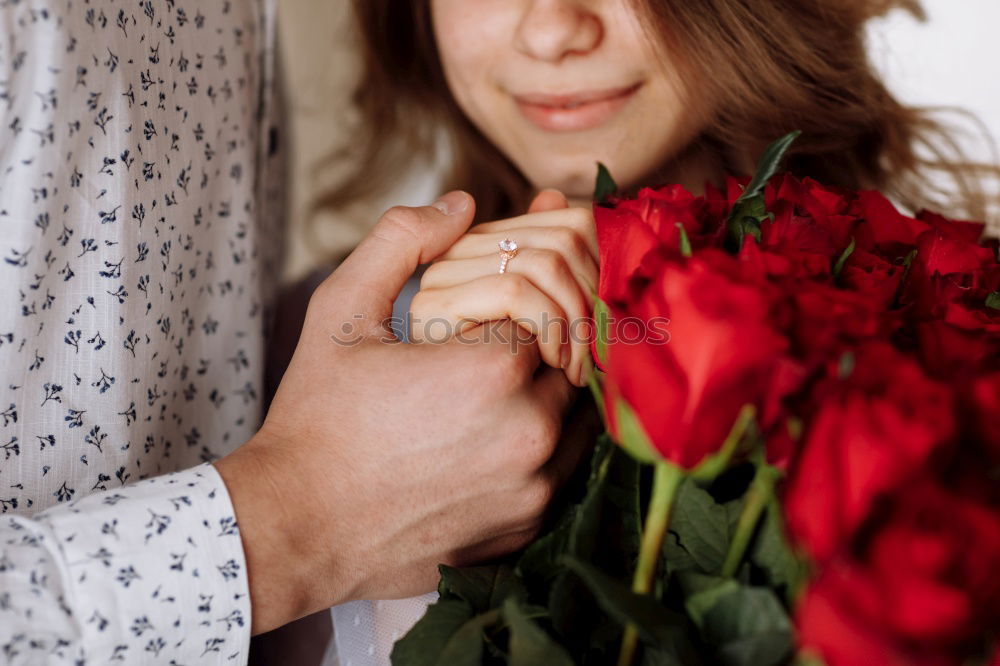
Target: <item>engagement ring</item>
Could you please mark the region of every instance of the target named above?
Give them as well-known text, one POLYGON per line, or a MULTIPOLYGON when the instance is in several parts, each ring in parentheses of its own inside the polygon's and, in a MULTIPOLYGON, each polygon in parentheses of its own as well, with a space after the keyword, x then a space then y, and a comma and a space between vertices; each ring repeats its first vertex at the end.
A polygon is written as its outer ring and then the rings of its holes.
POLYGON ((499 273, 504 274, 507 269, 508 262, 517 254, 518 246, 516 242, 510 239, 505 239, 499 242, 500 254, 500 260, 499 273))

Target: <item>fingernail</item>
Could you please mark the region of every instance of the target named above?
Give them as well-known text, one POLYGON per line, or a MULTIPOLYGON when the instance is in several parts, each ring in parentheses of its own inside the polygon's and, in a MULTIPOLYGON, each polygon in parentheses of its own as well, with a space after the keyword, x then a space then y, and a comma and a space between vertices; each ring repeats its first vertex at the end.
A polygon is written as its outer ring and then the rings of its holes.
POLYGON ((453 191, 446 194, 430 205, 446 215, 453 215, 465 211, 468 206, 470 196, 462 191, 453 191))
POLYGON ((561 356, 560 361, 562 369, 567 369, 570 363, 571 357, 571 351, 568 345, 564 345, 561 351, 561 356))

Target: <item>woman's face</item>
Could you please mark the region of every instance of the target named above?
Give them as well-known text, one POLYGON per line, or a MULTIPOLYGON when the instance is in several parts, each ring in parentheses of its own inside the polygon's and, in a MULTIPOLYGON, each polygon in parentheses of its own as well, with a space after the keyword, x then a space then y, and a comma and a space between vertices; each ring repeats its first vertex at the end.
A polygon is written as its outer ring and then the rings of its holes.
POLYGON ((691 76, 650 40, 629 0, 431 0, 434 30, 443 68, 451 91, 466 115, 537 187, 556 187, 572 197, 587 198, 592 190, 598 161, 605 163, 621 186, 639 184, 678 155, 703 130, 711 111, 691 87, 691 76))

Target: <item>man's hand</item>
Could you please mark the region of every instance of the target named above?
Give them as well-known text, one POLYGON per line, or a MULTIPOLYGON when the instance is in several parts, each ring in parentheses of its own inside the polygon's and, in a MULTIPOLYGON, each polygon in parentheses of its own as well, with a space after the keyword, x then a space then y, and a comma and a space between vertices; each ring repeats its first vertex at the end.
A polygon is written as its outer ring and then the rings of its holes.
POLYGON ((311 299, 298 345, 259 434, 216 465, 231 494, 239 522, 249 570, 253 633, 265 631, 322 608, 356 599, 408 597, 434 589, 437 563, 460 565, 493 558, 523 546, 536 534, 549 498, 574 467, 583 450, 556 449, 562 417, 570 402, 571 387, 562 372, 540 366, 537 344, 496 340, 498 330, 516 338, 516 326, 508 324, 466 333, 461 341, 415 345, 393 344, 384 322, 401 287, 417 266, 443 254, 470 226, 475 205, 467 194, 455 191, 430 207, 391 209, 345 263, 319 287, 311 299))

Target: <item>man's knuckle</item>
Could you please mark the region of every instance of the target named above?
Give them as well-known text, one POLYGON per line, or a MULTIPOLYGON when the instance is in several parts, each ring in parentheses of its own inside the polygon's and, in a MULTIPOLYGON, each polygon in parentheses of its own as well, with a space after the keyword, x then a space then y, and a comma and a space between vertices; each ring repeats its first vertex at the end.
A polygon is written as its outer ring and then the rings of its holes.
POLYGON ((526 431, 520 439, 515 454, 530 470, 537 470, 547 463, 554 452, 560 434, 560 424, 548 414, 544 413, 536 416, 527 424, 526 431))
POLYGON ((393 242, 417 242, 422 237, 423 219, 416 210, 403 206, 395 206, 385 211, 372 234, 393 242))
POLYGON ((528 546, 532 543, 540 532, 542 526, 540 520, 536 520, 529 528, 516 533, 511 538, 511 552, 519 551, 528 546))
POLYGON ((523 492, 523 505, 525 508, 525 516, 529 521, 534 518, 538 518, 542 516, 554 497, 555 493, 555 489, 552 483, 546 478, 542 476, 538 476, 530 482, 523 492))

